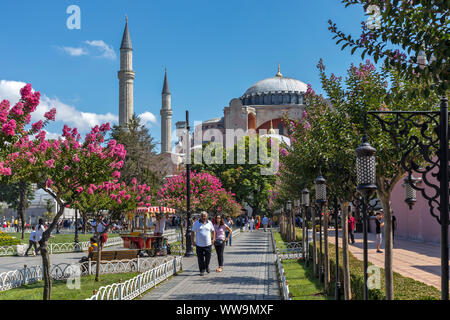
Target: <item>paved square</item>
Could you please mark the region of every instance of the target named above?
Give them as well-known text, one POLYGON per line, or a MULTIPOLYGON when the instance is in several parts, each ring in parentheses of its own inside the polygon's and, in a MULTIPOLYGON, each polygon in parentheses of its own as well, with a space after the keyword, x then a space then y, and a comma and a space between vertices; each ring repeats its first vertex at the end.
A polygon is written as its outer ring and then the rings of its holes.
POLYGON ((218 267, 216 254, 212 254, 210 266, 211 273, 200 277, 196 257, 183 258, 183 272, 157 287, 141 299, 146 300, 265 300, 280 300, 279 284, 276 273, 275 264, 275 257, 272 251, 270 232, 256 231, 254 232, 243 232, 237 237, 233 239, 233 246, 225 247, 223 272, 217 274, 214 270, 218 267))

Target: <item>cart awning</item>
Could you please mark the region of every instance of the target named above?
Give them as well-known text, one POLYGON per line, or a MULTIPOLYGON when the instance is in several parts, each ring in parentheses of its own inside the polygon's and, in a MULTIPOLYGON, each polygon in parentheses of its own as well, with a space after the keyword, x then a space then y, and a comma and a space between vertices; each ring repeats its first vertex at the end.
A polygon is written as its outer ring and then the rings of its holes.
POLYGON ((138 207, 136 210, 137 213, 174 213, 177 211, 174 209, 162 206, 153 206, 151 207, 138 207))

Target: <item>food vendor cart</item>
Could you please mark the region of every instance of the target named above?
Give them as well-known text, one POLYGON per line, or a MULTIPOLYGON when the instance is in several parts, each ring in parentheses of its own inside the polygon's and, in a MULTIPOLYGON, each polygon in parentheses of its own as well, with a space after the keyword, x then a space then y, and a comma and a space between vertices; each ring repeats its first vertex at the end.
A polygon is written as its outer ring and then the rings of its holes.
POLYGON ((161 216, 171 213, 175 213, 175 209, 161 206, 155 206, 151 207, 138 207, 135 212, 129 213, 127 214, 128 222, 128 228, 119 234, 123 240, 125 248, 132 249, 139 249, 141 255, 144 251, 150 256, 162 256, 170 253, 170 246, 167 238, 159 234, 155 234, 154 230, 150 227, 148 225, 152 218, 156 218, 157 215, 161 216))

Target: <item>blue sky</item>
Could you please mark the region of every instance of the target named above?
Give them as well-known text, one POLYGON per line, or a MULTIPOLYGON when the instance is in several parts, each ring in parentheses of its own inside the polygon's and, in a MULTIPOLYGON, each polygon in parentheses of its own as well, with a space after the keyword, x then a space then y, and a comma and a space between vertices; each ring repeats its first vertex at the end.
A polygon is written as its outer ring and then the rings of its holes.
POLYGON ((57 122, 48 127, 48 132, 59 133, 64 122, 85 130, 91 123, 114 120, 118 113, 118 91, 119 47, 127 14, 134 50, 134 68, 136 75, 134 90, 135 114, 150 112, 157 118, 155 123, 147 113, 148 126, 152 135, 159 140, 160 136, 159 114, 164 67, 167 67, 172 96, 173 122, 184 120, 186 108, 191 111, 191 120, 205 120, 223 115, 223 109, 232 98, 239 97, 255 82, 275 75, 278 62, 284 76, 292 77, 311 84, 317 92, 321 92, 316 63, 323 57, 328 72, 343 75, 351 63, 360 63, 360 57, 339 49, 328 29, 327 21, 331 18, 344 30, 359 37, 360 24, 365 18, 361 7, 344 8, 339 0, 231 0, 225 1, 201 0, 183 1, 129 0, 72 0, 22 1, 2 0, 0 4, 0 99, 10 98, 11 92, 18 84, 11 81, 30 83, 45 96, 43 104, 54 105, 62 111, 57 114, 57 122), (78 5, 81 10, 81 30, 68 30, 66 8, 71 5, 78 5))

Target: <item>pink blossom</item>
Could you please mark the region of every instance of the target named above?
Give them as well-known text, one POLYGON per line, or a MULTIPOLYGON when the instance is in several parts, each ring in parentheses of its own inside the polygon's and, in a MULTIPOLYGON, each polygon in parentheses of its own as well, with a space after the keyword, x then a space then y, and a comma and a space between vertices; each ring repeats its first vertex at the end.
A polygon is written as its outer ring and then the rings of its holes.
POLYGON ((115 171, 112 173, 112 177, 115 178, 119 179, 120 177, 120 172, 119 171, 115 171))
POLYGON ((42 129, 43 125, 43 124, 42 120, 40 120, 37 122, 32 124, 32 130, 36 132, 42 129))
POLYGON ((52 109, 44 114, 44 117, 49 120, 53 121, 55 120, 56 110, 57 109, 53 108, 52 109))
POLYGON ((13 119, 10 120, 10 121, 3 125, 2 132, 6 134, 6 135, 13 136, 15 135, 16 123, 17 122, 13 119))
POLYGON ((73 161, 76 162, 80 162, 80 160, 77 154, 75 154, 72 158, 73 161))
POLYGON ((66 165, 65 165, 63 169, 66 171, 70 170, 70 166, 66 165))
POLYGON ((15 115, 18 115, 19 116, 24 114, 23 108, 23 104, 20 102, 19 102, 11 109, 11 113, 15 115))
POLYGON ((53 185, 54 182, 49 178, 48 178, 46 182, 46 187, 49 188, 53 185))
POLYGON ((54 164, 55 160, 53 159, 49 159, 51 160, 48 160, 44 162, 49 168, 53 168, 55 167, 54 164))

